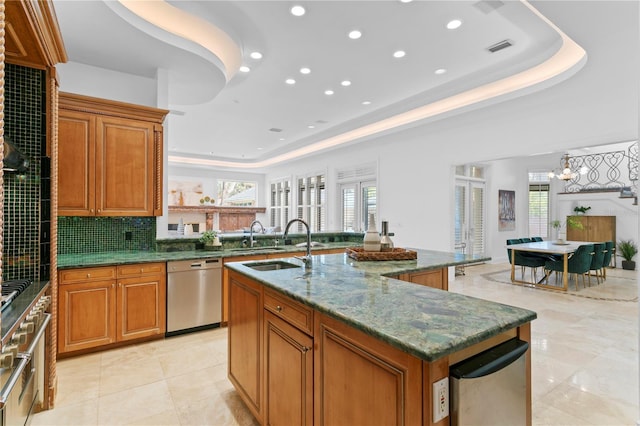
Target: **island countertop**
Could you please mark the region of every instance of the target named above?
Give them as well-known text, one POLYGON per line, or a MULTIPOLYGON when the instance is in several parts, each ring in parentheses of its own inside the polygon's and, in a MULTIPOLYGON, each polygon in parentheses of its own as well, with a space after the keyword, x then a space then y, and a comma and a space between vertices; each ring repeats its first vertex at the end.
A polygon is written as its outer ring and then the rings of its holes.
MULTIPOLYGON (((432 288, 390 278, 384 275, 397 275, 404 272, 450 266, 472 262, 469 256, 420 250, 417 261, 379 262, 359 262, 341 254, 313 256, 313 266, 309 271, 302 267, 269 271, 259 271, 246 266, 247 262, 226 263, 227 267, 315 309, 337 319, 378 339, 426 361, 433 361, 534 320, 538 316, 533 311, 432 288)), ((280 259, 293 264, 301 264, 297 259, 280 259)))

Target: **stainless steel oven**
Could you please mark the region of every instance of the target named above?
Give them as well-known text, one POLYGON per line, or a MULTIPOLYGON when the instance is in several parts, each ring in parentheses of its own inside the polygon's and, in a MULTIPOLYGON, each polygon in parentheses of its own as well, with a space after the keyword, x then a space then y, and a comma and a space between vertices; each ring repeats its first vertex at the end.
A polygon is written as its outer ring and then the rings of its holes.
POLYGON ((0 391, 0 426, 13 425, 28 425, 30 421, 30 415, 36 402, 42 398, 44 379, 45 335, 50 332, 49 327, 51 314, 45 312, 50 303, 50 296, 43 296, 19 323, 7 344, 3 346, 0 358, 0 383, 2 387, 0 391))

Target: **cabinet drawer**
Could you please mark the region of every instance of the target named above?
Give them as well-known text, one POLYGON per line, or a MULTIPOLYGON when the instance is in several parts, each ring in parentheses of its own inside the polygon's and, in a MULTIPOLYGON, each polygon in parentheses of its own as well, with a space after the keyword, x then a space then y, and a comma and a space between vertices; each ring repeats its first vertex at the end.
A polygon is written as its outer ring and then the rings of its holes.
POLYGON ((95 268, 84 268, 76 269, 60 270, 59 277, 60 284, 79 282, 85 282, 105 280, 116 279, 116 267, 97 267, 95 268))
POLYGON ((313 310, 310 308, 287 297, 277 293, 265 290, 264 297, 264 307, 268 310, 311 336, 313 336, 313 310))
POLYGON ((147 263, 126 265, 122 265, 117 267, 117 275, 120 279, 122 277, 135 276, 148 275, 153 274, 164 273, 166 269, 166 263, 162 262, 163 263, 147 263))

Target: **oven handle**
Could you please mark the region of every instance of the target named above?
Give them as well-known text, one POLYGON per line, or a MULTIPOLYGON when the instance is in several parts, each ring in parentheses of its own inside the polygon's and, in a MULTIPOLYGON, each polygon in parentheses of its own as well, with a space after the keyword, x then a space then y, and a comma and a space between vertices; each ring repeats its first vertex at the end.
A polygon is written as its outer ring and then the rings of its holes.
POLYGON ((14 368, 7 382, 0 392, 0 411, 4 408, 9 396, 31 359, 32 355, 35 350, 36 346, 44 333, 51 319, 51 314, 44 314, 44 318, 42 324, 26 352, 22 352, 18 354, 18 358, 20 358, 20 362, 17 367, 14 368))
POLYGON ((37 333, 34 337, 30 345, 25 353, 31 357, 34 352, 48 325, 51 319, 51 314, 45 313, 44 318, 42 324, 37 333))
POLYGON ((18 356, 21 360, 17 367, 13 370, 7 382, 0 393, 0 409, 4 408, 11 392, 20 378, 23 372, 30 361, 30 356, 25 354, 19 354, 18 356))

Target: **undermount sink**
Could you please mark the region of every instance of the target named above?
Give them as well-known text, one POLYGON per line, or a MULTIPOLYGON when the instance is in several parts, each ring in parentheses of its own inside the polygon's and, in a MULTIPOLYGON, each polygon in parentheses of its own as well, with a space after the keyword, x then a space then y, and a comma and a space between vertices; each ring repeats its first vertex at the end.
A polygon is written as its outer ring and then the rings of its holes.
POLYGON ((255 270, 262 271, 271 271, 276 270, 296 268, 300 268, 300 266, 298 265, 283 261, 272 261, 270 262, 262 262, 248 263, 243 265, 255 270))
POLYGON ((276 246, 264 246, 262 247, 250 247, 234 248, 229 250, 232 251, 268 251, 266 250, 273 251, 278 251, 286 249, 284 247, 276 246))

